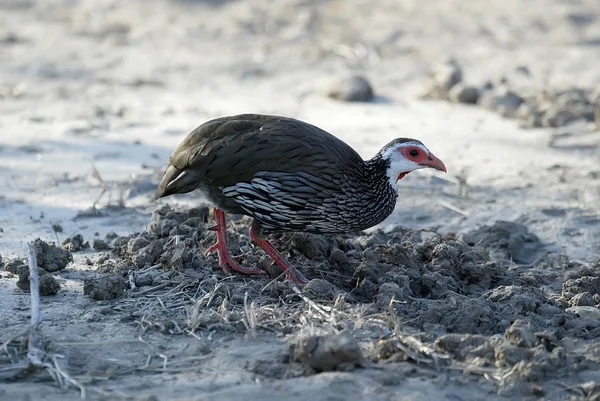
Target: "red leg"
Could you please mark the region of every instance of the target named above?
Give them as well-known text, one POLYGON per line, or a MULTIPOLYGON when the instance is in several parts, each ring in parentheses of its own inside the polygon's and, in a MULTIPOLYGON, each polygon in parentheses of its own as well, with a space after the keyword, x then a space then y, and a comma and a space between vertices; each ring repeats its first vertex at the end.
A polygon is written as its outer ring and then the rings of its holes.
POLYGON ((249 231, 250 237, 273 259, 277 265, 281 267, 285 271, 287 279, 300 284, 306 284, 309 280, 304 277, 293 265, 278 252, 268 240, 260 238, 254 231, 254 225, 252 225, 249 231))
POLYGON ((225 213, 215 207, 215 215, 216 225, 214 229, 217 235, 217 242, 209 248, 206 252, 206 255, 216 250, 218 252, 219 262, 220 266, 226 274, 230 274, 228 267, 236 271, 246 274, 261 274, 266 273, 262 270, 257 268, 245 267, 240 265, 232 256, 228 248, 226 222, 225 213))

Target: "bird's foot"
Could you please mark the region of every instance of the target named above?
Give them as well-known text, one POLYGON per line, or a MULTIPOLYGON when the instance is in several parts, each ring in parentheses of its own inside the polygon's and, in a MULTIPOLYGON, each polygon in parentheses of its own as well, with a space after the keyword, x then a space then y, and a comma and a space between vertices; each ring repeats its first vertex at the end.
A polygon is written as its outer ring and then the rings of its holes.
POLYGON ((252 239, 273 259, 275 263, 283 269, 285 273, 287 279, 302 285, 306 284, 310 281, 301 274, 280 252, 276 250, 273 246, 268 240, 260 238, 254 231, 252 225, 249 232, 252 239))
POLYGON ((231 274, 228 268, 246 274, 264 274, 265 272, 258 268, 246 267, 239 264, 231 254, 228 248, 227 239, 226 221, 224 212, 215 208, 215 214, 216 226, 208 228, 212 231, 216 231, 217 237, 217 242, 206 251, 206 255, 217 250, 219 261, 219 265, 227 275, 231 274))
POLYGON ((207 255, 212 252, 217 251, 219 260, 219 265, 226 274, 230 275, 229 267, 230 269, 246 274, 263 274, 265 273, 262 269, 250 267, 246 267, 239 264, 231 254, 228 249, 227 244, 222 242, 218 240, 215 244, 210 247, 206 252, 207 255))

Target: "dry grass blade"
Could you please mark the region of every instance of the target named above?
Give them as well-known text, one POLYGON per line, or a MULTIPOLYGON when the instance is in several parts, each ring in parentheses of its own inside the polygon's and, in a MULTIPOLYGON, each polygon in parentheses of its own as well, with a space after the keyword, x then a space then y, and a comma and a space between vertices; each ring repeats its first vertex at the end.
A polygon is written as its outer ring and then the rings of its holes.
POLYGON ((326 319, 329 321, 333 319, 331 315, 330 312, 332 312, 332 308, 325 306, 320 305, 315 302, 302 293, 299 288, 295 285, 291 285, 292 290, 301 298, 307 303, 316 311, 326 319))
POLYGON ((58 359, 64 359, 64 355, 52 354, 48 351, 51 344, 46 341, 42 341, 40 303, 39 280, 37 257, 34 245, 28 242, 27 247, 31 305, 31 326, 22 341, 17 341, 18 337, 3 343, 0 350, 4 351, 11 361, 10 367, 0 369, 0 377, 14 380, 23 379, 39 371, 45 371, 58 383, 60 387, 65 389, 72 385, 79 388, 82 400, 86 398, 86 388, 59 365, 58 359))
POLYGON ((466 211, 446 201, 440 199, 438 202, 440 205, 448 209, 464 216, 467 217, 469 216, 469 212, 466 211))
POLYGON ((255 302, 253 301, 248 305, 248 293, 246 290, 244 297, 244 317, 245 315, 244 323, 248 331, 253 338, 256 337, 256 327, 257 327, 255 307, 255 302))

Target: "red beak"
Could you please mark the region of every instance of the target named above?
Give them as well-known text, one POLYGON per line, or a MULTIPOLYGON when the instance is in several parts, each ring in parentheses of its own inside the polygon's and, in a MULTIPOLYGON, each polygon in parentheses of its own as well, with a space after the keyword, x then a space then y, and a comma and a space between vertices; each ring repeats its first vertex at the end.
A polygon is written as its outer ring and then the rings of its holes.
POLYGON ((445 164, 438 158, 432 153, 430 153, 428 157, 424 161, 420 163, 423 166, 430 167, 440 171, 446 172, 447 174, 447 170, 445 164))

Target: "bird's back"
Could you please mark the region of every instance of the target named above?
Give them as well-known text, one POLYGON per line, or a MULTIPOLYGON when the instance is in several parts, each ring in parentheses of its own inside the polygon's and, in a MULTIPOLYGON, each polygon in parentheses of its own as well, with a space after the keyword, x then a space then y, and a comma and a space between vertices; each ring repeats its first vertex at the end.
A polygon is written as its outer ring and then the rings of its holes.
POLYGON ((361 229, 353 222, 358 206, 355 199, 349 199, 349 192, 357 189, 351 187, 370 184, 360 182, 364 175, 365 162, 349 145, 334 136, 310 124, 294 119, 276 116, 245 114, 211 120, 192 131, 175 150, 170 158, 168 167, 156 192, 157 198, 177 193, 184 193, 199 188, 219 207, 230 212, 247 214, 257 219, 266 230, 292 230, 316 232, 342 232, 351 229, 361 229))

